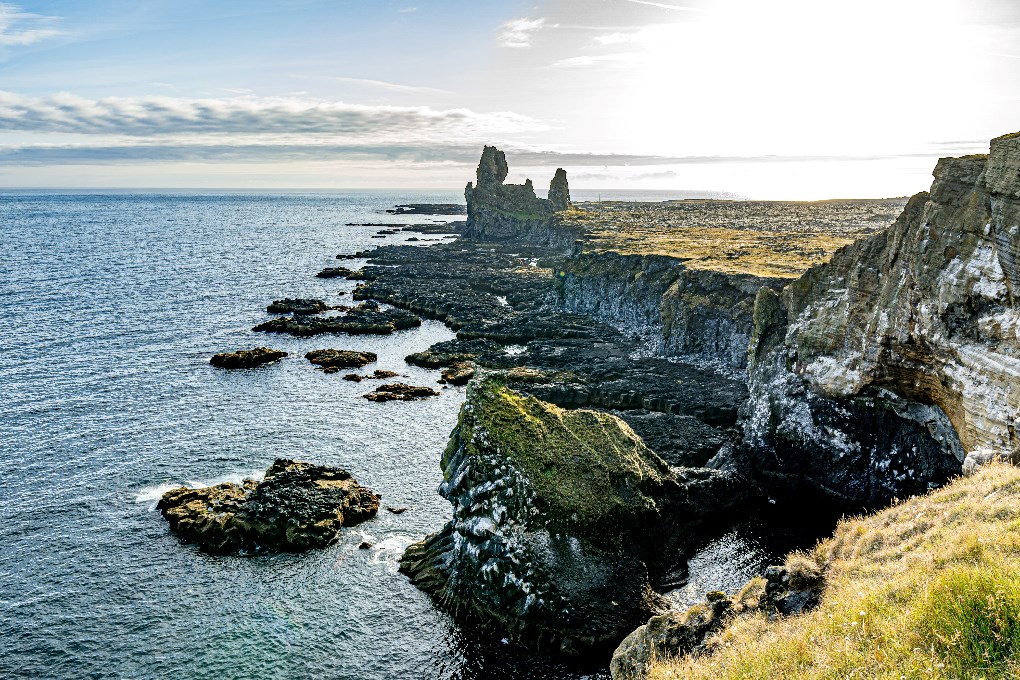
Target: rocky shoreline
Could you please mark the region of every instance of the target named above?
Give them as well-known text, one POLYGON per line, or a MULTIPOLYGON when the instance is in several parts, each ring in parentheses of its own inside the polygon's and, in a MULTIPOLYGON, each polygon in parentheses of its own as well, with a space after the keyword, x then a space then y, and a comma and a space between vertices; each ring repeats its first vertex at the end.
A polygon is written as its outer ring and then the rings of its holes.
MULTIPOLYGON (((771 504, 814 515, 857 513, 943 485, 967 465, 1020 456, 1014 431, 1020 370, 1016 302, 1020 192, 1020 134, 992 140, 990 156, 940 161, 932 190, 904 200, 757 205, 753 220, 706 228, 691 214, 740 211, 732 205, 656 206, 671 217, 667 253, 660 238, 644 229, 610 235, 596 221, 606 208, 571 204, 566 174, 557 170, 546 199, 537 197, 532 184, 505 185, 508 169, 503 152, 486 146, 474 181, 466 189, 468 221, 422 229, 457 233, 459 238, 430 245, 386 245, 353 256, 369 259, 363 269, 332 268, 322 273, 360 282, 351 296, 361 304, 330 317, 315 300, 278 300, 279 310, 292 312, 253 329, 302 335, 400 332, 428 318, 444 322, 457 337, 406 357, 409 364, 442 371, 439 383, 467 386, 467 399, 442 461, 441 493, 453 506, 453 518, 442 530, 407 548, 400 568, 444 609, 473 626, 531 646, 571 654, 608 654, 626 637, 613 662, 614 677, 641 677, 649 655, 699 653, 705 639, 734 612, 764 611, 781 618, 815 605, 822 571, 770 571, 758 590, 712 594, 699 614, 671 612, 663 594, 685 582, 688 558, 703 543, 771 504)), ((435 395, 433 389, 390 382, 363 396, 376 402, 435 395)))

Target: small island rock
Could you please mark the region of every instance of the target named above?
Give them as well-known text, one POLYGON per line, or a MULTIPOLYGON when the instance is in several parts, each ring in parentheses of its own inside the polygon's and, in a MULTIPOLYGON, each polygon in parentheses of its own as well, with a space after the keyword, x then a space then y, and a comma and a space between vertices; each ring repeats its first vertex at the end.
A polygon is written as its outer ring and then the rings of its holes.
POLYGON ((241 484, 226 483, 199 489, 183 487, 166 492, 157 505, 173 531, 186 541, 196 543, 204 551, 219 554, 264 551, 299 551, 325 546, 334 540, 342 526, 352 526, 375 515, 378 511, 380 496, 358 484, 347 470, 278 458, 267 470, 263 481, 246 480, 241 484))
POLYGON ((230 369, 249 368, 276 361, 289 355, 286 352, 265 347, 259 347, 252 349, 233 352, 216 354, 211 358, 209 363, 216 367, 230 369))

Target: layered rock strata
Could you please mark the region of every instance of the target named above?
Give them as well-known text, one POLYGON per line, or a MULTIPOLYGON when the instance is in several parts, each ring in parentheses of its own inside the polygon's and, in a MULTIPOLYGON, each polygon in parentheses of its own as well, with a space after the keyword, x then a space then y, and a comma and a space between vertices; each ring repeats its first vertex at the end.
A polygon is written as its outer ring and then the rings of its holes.
POLYGON ((343 469, 278 458, 267 470, 263 481, 247 480, 241 484, 226 483, 198 489, 183 487, 165 492, 157 506, 174 531, 185 541, 197 544, 204 551, 220 554, 267 551, 301 551, 327 545, 334 540, 342 526, 352 526, 373 516, 378 512, 380 496, 360 485, 343 469))
POLYGON ((787 485, 816 487, 843 504, 874 506, 937 486, 959 471, 966 455, 1020 459, 1016 427, 1020 402, 1020 318, 1015 292, 1020 281, 1017 253, 1020 242, 1020 133, 992 139, 990 155, 940 160, 930 192, 914 195, 893 227, 838 251, 829 263, 812 269, 780 292, 762 290, 756 301, 750 368, 750 396, 744 420, 745 447, 717 461, 787 485))

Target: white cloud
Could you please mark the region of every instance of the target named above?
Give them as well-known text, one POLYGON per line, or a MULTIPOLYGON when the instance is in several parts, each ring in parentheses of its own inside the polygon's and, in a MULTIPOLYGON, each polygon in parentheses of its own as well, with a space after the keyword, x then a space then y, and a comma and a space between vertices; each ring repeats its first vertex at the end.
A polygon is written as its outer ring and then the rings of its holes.
POLYGON ((52 23, 56 21, 56 17, 40 15, 23 11, 20 7, 8 3, 0 2, 0 47, 7 46, 26 46, 54 36, 61 35, 62 31, 53 28, 52 23))
POLYGON ((507 22, 501 26, 501 31, 498 38, 500 44, 505 47, 518 48, 526 48, 531 47, 534 34, 547 26, 547 20, 543 18, 532 19, 526 18, 519 18, 507 22))
POLYGON ((408 7, 398 10, 399 13, 412 13, 417 11, 417 7, 408 7))
POLYGON ((454 135, 467 140, 547 128, 533 118, 510 112, 479 113, 464 108, 440 110, 427 107, 369 106, 300 98, 274 98, 240 97, 216 99, 189 99, 160 96, 118 97, 92 100, 65 93, 44 97, 28 97, 0 90, 0 130, 40 133, 62 133, 162 138, 178 135, 224 137, 237 139, 264 136, 279 140, 301 138, 327 138, 331 140, 383 141, 442 140, 454 135))

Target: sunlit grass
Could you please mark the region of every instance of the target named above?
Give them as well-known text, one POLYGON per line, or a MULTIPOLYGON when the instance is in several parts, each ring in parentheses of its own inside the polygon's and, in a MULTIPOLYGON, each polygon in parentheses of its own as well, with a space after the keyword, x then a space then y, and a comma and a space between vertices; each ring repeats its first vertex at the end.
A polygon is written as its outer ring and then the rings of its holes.
POLYGON ((806 614, 770 622, 761 613, 737 616, 710 641, 711 654, 661 662, 650 673, 655 680, 675 678, 996 678, 1020 676, 1020 469, 997 463, 926 496, 914 498, 871 516, 842 521, 832 538, 821 543, 807 557, 827 567, 827 582, 820 607, 806 614))

